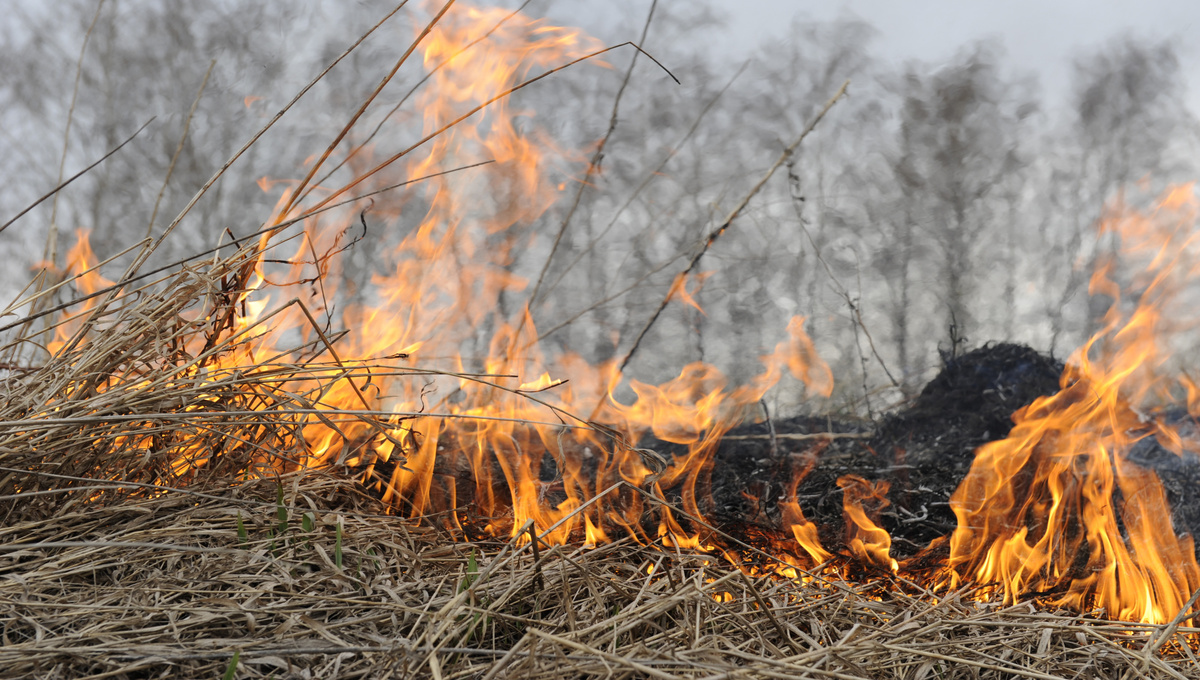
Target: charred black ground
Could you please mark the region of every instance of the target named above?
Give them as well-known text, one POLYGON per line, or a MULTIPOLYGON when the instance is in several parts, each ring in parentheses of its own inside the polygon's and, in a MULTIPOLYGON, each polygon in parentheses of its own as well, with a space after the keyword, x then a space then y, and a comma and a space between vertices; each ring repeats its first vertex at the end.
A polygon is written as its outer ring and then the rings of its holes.
MULTIPOLYGON (((722 473, 713 476, 712 513, 726 531, 736 533, 739 525, 751 524, 764 531, 781 530, 779 505, 794 471, 812 466, 797 489, 797 498, 806 517, 818 526, 823 546, 844 553, 845 526, 839 476, 856 475, 874 482, 888 482, 887 505, 878 509, 877 521, 893 536, 892 556, 901 559, 914 555, 940 537, 950 535, 957 523, 948 501, 969 470, 978 446, 1007 437, 1013 425, 1012 414, 1039 397, 1058 393, 1063 363, 1025 346, 1005 343, 988 345, 947 361, 942 370, 911 403, 874 425, 817 418, 778 420, 772 428, 764 422, 735 429, 720 445, 712 465, 722 473), (834 433, 835 437, 824 439, 796 439, 794 435, 834 433), (864 438, 840 437, 836 434, 872 431, 864 438), (752 489, 753 500, 741 493, 752 489)), ((1200 529, 1200 458, 1192 451, 1180 456, 1167 450, 1152 436, 1140 440, 1129 459, 1158 473, 1172 505, 1176 533, 1196 534, 1200 529)), ((1187 431, 1198 426, 1185 412, 1146 414, 1147 419, 1161 419, 1187 431)))
POLYGON ((766 423, 737 428, 724 441, 713 459, 723 472, 713 480, 714 515, 731 524, 749 517, 778 517, 778 505, 797 466, 813 466, 797 489, 797 498, 806 517, 819 527, 823 546, 836 550, 842 546, 844 533, 842 494, 836 480, 845 475, 856 475, 873 482, 888 481, 888 506, 879 510, 878 520, 893 538, 893 557, 908 557, 954 529, 955 519, 948 500, 970 468, 975 449, 986 442, 1005 438, 1013 426, 1012 414, 1038 397, 1057 393, 1062 363, 1022 345, 1003 343, 983 347, 947 360, 942 370, 907 407, 886 416, 877 424, 814 418, 787 419, 774 423, 775 439, 766 423), (868 438, 792 439, 787 435, 824 433, 873 432, 868 438), (762 488, 760 508, 752 508, 737 489, 762 488))
MULTIPOLYGON (((747 424, 734 428, 723 438, 709 465, 702 471, 697 502, 707 519, 723 532, 752 544, 792 535, 782 520, 781 502, 788 499, 790 482, 798 472, 804 474, 794 493, 806 518, 817 526, 823 547, 846 554, 843 494, 837 480, 851 474, 873 483, 887 482, 886 501, 866 507, 893 538, 891 555, 899 560, 913 556, 953 531, 957 523, 948 501, 969 470, 977 447, 1006 437, 1013 426, 1012 414, 1039 398, 1057 393, 1064 363, 1023 345, 997 342, 945 360, 943 368, 909 404, 875 422, 830 416, 804 416, 747 424)), ((1132 460, 1159 473, 1173 508, 1176 532, 1196 534, 1200 527, 1200 458, 1190 452, 1181 457, 1163 448, 1153 436, 1142 440, 1131 455, 1132 460)), ((452 439, 444 439, 435 474, 434 494, 453 494, 468 531, 496 518, 479 517, 473 499, 476 492, 474 476, 452 439)), ((563 495, 556 461, 547 453, 541 472, 548 503, 553 504, 563 495)), ((685 447, 646 436, 636 444, 668 458, 686 453, 685 447)), ((1146 415, 1167 420, 1177 427, 1196 428, 1196 423, 1183 411, 1146 415)), ((504 505, 509 493, 497 461, 491 493, 504 505)), ((565 455, 581 459, 585 476, 595 466, 595 459, 583 450, 566 450, 565 455)), ((681 504, 683 489, 679 485, 663 489, 669 501, 681 504)), ((647 532, 658 520, 647 516, 647 532)))

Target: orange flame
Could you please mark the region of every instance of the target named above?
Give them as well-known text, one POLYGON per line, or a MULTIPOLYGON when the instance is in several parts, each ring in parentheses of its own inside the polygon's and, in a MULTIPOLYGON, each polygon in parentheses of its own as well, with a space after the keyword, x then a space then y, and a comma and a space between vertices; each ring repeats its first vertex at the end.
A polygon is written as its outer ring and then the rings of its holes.
POLYGON ((1101 331, 1071 357, 1061 380, 1062 392, 1039 400, 1014 414, 1015 427, 1007 439, 981 446, 969 474, 951 499, 959 524, 950 541, 954 582, 966 579, 993 584, 1008 602, 1028 593, 1048 593, 1056 601, 1078 607, 1099 606, 1120 619, 1159 623, 1172 620, 1200 583, 1192 537, 1175 535, 1164 489, 1154 472, 1140 466, 1129 456, 1137 443, 1155 441, 1179 454, 1184 436, 1165 423, 1145 420, 1138 412, 1170 400, 1172 383, 1161 371, 1168 364, 1170 339, 1180 330, 1193 329, 1180 300, 1188 280, 1196 274, 1197 235, 1193 230, 1197 206, 1192 185, 1172 189, 1149 216, 1121 208, 1102 227, 1121 239, 1126 257, 1147 262, 1133 281, 1137 296, 1131 310, 1123 304, 1112 261, 1095 271, 1091 285, 1093 293, 1103 292, 1114 299, 1101 331))
MULTIPOLYGON (((72 284, 80 296, 87 296, 115 284, 100 274, 97 265, 97 258, 90 244, 90 231, 78 228, 75 233, 76 239, 75 243, 66 255, 66 265, 62 275, 73 279, 72 284)), ((85 300, 79 308, 66 315, 55 327, 53 340, 47 343, 47 349, 51 355, 56 354, 80 331, 88 315, 99 303, 98 298, 90 298, 85 300)), ((42 266, 54 267, 43 262, 42 266)))
POLYGON ((668 297, 677 298, 684 304, 703 314, 707 315, 694 297, 700 290, 713 272, 702 272, 691 276, 681 273, 676 276, 669 290, 668 297), (689 278, 695 281, 694 290, 689 291, 686 284, 689 278))
POLYGON ((837 484, 843 491, 843 506, 847 536, 846 543, 852 554, 862 562, 876 565, 894 572, 898 570, 898 562, 890 556, 891 538, 887 531, 877 524, 879 513, 891 503, 886 496, 891 484, 886 481, 871 482, 856 475, 845 475, 837 480, 837 484))

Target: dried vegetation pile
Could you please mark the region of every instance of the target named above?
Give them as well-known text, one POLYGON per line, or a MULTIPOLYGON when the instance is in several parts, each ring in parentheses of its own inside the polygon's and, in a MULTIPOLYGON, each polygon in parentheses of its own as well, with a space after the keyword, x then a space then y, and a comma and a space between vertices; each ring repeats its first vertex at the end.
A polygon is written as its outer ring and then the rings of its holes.
POLYGON ((962 597, 931 598, 908 584, 808 582, 750 578, 714 558, 617 543, 590 550, 576 546, 542 547, 536 559, 528 543, 467 544, 376 511, 338 480, 311 475, 283 479, 283 505, 271 499, 280 487, 274 482, 249 482, 211 494, 180 490, 108 504, 80 504, 43 519, 10 523, 4 530, 0 593, 5 608, 0 664, 8 677, 219 677, 236 662, 236 676, 249 678, 496 677, 555 678, 570 677, 1095 678, 1196 678, 1197 662, 1184 644, 1182 629, 1105 622, 1041 610, 1030 604, 1007 607, 973 603, 962 597))

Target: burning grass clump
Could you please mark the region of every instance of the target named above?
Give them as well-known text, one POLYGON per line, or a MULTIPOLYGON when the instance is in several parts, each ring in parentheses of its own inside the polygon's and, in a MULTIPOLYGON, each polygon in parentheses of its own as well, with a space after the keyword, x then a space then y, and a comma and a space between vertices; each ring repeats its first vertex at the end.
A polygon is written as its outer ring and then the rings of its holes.
MULTIPOLYGON (((322 374, 320 364, 303 368, 275 365, 269 356, 247 366, 254 327, 239 328, 239 312, 259 251, 252 245, 205 263, 183 263, 176 273, 145 283, 140 276, 101 286, 94 270, 75 276, 76 287, 90 292, 63 305, 46 307, 7 327, 16 334, 0 351, 6 359, 0 406, 0 511, 9 523, 59 516, 84 504, 106 505, 159 486, 219 489, 237 479, 296 466, 302 412, 313 404, 296 378, 322 374), (47 360, 31 364, 29 348, 42 346, 51 352, 47 360)), ((18 309, 46 301, 45 292, 14 303, 18 309)))

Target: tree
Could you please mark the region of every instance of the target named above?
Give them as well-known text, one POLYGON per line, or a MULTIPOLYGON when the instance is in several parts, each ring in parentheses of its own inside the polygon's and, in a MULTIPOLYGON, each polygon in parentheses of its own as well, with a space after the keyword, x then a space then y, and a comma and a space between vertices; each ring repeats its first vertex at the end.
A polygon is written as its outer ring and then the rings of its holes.
MULTIPOLYGON (((104 155, 145 122, 154 120, 136 140, 14 226, 35 243, 51 228, 55 237, 69 241, 75 228, 87 228, 99 256, 104 257, 162 229, 221 165, 313 74, 319 49, 298 49, 294 46, 346 41, 344 36, 325 31, 323 22, 301 20, 322 14, 321 2, 264 3, 247 0, 195 3, 167 0, 72 0, 53 12, 31 11, 9 15, 5 39, 0 45, 0 104, 7 118, 3 172, 11 179, 13 202, 0 208, 10 215, 55 185, 66 140, 64 169, 67 176, 104 155), (198 101, 197 97, 210 64, 214 67, 198 101)), ((255 184, 260 177, 286 178, 298 168, 324 129, 292 123, 288 139, 276 132, 254 146, 193 211, 190 218, 155 256, 167 260, 212 246, 225 228, 241 234, 256 229, 275 201, 255 184)), ((15 257, 26 261, 39 256, 9 241, 15 257)))
POLYGON ((1001 76, 998 49, 992 44, 980 43, 959 54, 951 64, 927 76, 911 66, 897 87, 901 102, 898 152, 893 163, 894 178, 909 199, 903 207, 909 227, 920 232, 933 250, 930 265, 939 272, 937 286, 947 325, 956 327, 961 335, 969 336, 981 325, 976 307, 976 259, 985 248, 991 257, 1004 247, 994 237, 999 189, 1021 172, 1027 162, 1021 150, 1021 140, 1027 129, 1027 122, 1038 106, 1017 85, 1001 76))
MULTIPOLYGON (((1076 221, 1076 228, 1092 232, 1107 201, 1121 200, 1132 183, 1145 178, 1160 186, 1168 182, 1187 165, 1173 152, 1188 145, 1179 143, 1194 137, 1194 121, 1184 105, 1185 85, 1175 46, 1169 42, 1149 42, 1125 36, 1111 41, 1100 49, 1077 60, 1073 77, 1073 104, 1079 140, 1077 197, 1087 202, 1078 211, 1087 221, 1076 221)), ((1098 329, 1110 302, 1104 295, 1088 296, 1086 332, 1089 336, 1098 329)), ((1093 271, 1103 257, 1115 258, 1120 245, 1111 240, 1095 245, 1088 270, 1093 271)))

